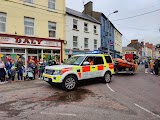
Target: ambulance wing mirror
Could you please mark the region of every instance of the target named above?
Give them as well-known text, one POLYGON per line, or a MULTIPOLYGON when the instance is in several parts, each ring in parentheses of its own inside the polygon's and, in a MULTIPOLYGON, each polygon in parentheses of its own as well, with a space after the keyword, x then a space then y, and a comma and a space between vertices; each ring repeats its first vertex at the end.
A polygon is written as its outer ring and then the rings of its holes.
POLYGON ((86 66, 91 64, 87 61, 86 60, 83 64, 83 66, 86 66))

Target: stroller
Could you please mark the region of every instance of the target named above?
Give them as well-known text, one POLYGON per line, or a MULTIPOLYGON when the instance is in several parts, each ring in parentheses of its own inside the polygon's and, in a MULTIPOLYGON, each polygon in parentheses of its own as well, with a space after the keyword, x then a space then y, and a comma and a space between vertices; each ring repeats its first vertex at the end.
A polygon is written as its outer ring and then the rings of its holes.
POLYGON ((28 70, 27 69, 24 75, 24 80, 33 80, 34 78, 34 70, 33 72, 32 68, 29 67, 28 70))

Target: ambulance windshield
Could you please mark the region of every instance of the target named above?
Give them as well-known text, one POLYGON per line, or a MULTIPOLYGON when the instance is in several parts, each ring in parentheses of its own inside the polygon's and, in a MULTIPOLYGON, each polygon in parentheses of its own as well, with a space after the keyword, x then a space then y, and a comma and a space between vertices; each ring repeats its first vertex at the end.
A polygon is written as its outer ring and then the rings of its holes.
POLYGON ((73 56, 67 60, 66 61, 64 64, 69 65, 80 65, 84 59, 86 57, 84 56, 73 56))

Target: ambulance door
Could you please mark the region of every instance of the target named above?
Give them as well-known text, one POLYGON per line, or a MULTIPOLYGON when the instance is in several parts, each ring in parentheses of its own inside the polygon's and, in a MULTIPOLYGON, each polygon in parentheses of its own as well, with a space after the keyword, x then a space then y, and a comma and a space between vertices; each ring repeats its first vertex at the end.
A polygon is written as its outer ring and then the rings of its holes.
POLYGON ((94 56, 90 56, 86 57, 87 58, 83 61, 82 66, 82 79, 87 79, 94 78, 95 74, 95 68, 97 68, 93 65, 94 61, 94 56), (84 61, 85 62, 91 63, 88 65, 83 65, 84 61))
POLYGON ((102 56, 95 56, 94 61, 94 66, 95 66, 97 70, 95 72, 96 77, 102 77, 103 75, 104 66, 104 62, 102 56))

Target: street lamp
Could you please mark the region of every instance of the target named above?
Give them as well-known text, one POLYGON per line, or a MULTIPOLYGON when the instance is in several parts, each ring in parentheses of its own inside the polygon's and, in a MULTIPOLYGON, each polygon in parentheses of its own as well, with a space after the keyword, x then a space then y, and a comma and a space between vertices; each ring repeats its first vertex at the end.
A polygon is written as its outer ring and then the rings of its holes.
POLYGON ((108 26, 107 38, 108 40, 108 55, 110 55, 110 43, 109 36, 110 28, 110 24, 109 17, 111 14, 118 13, 118 10, 115 11, 109 14, 107 18, 108 26))

